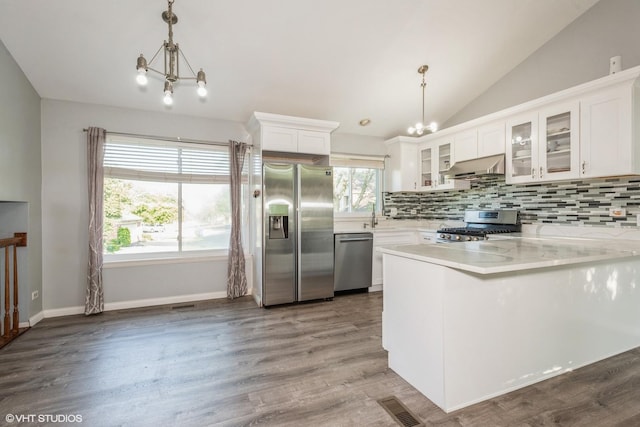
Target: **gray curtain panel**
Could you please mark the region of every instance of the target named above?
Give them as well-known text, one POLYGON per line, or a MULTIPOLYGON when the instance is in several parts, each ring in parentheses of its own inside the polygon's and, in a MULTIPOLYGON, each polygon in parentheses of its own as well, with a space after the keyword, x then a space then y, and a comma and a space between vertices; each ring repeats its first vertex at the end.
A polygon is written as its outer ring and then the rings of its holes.
POLYGON ((104 181, 103 174, 104 145, 106 133, 105 129, 94 127, 89 127, 87 134, 88 175, 89 217, 89 242, 88 279, 85 304, 85 315, 97 314, 104 311, 104 298, 102 278, 103 258, 103 185, 104 181))
POLYGON ((241 226, 241 202, 242 170, 247 147, 245 143, 234 141, 229 141, 230 169, 231 215, 231 230, 229 250, 228 275, 227 284, 227 297, 233 299, 247 294, 247 282, 245 270, 245 259, 242 245, 241 226))

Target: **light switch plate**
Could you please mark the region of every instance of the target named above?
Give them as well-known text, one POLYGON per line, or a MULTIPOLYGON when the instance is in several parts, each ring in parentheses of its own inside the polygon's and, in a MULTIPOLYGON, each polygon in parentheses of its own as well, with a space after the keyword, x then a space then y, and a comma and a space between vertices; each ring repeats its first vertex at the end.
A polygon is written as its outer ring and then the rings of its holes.
POLYGON ((609 210, 609 216, 612 217, 625 217, 626 215, 626 209, 624 208, 618 208, 610 207, 609 210))

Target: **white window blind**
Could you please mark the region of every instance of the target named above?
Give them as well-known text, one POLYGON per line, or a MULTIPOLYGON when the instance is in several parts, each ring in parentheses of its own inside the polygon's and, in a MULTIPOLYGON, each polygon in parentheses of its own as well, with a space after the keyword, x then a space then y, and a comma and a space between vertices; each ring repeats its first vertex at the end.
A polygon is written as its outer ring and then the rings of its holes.
POLYGON ((104 168, 104 175, 108 177, 124 179, 166 182, 197 183, 229 183, 229 159, 228 148, 223 146, 210 146, 185 143, 113 137, 108 137, 105 145, 104 168))
POLYGON ((331 166, 340 167, 362 168, 379 169, 384 169, 384 156, 364 156, 353 154, 343 154, 335 153, 331 155, 330 160, 331 166))

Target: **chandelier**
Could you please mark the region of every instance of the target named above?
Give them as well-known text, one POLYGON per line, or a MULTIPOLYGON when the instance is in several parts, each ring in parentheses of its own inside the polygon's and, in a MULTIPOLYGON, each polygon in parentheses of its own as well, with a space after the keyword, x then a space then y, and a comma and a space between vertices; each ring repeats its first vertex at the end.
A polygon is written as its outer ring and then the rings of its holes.
POLYGON ((418 73, 422 74, 422 81, 421 85, 422 91, 422 121, 415 124, 416 125, 408 127, 408 134, 413 135, 422 136, 427 130, 431 133, 436 132, 438 128, 437 122, 432 122, 427 126, 424 125, 425 120, 424 109, 425 89, 426 85, 425 80, 425 75, 428 69, 428 65, 423 65, 418 68, 418 73))
POLYGON ((197 94, 201 97, 207 96, 206 81, 206 77, 202 67, 196 74, 184 54, 180 49, 178 44, 173 42, 173 25, 177 24, 178 18, 172 11, 172 6, 175 0, 168 0, 168 9, 162 12, 162 18, 168 25, 168 41, 165 40, 148 63, 142 53, 137 59, 137 64, 136 68, 138 73, 136 80, 139 85, 144 86, 148 83, 147 72, 151 71, 164 77, 164 96, 163 100, 166 105, 173 105, 173 87, 180 79, 187 80, 196 80, 197 86, 197 94), (164 70, 160 71, 151 67, 161 51, 164 51, 164 70), (188 67, 191 73, 191 77, 186 77, 180 76, 180 58, 182 58, 188 67))

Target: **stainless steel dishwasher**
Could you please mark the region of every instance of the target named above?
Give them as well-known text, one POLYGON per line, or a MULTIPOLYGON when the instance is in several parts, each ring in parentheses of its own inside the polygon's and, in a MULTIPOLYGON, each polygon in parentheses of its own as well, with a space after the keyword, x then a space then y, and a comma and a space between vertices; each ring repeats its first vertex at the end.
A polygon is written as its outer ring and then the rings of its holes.
POLYGON ((358 289, 370 287, 372 284, 372 267, 373 233, 337 233, 334 237, 334 291, 340 291, 358 289))

